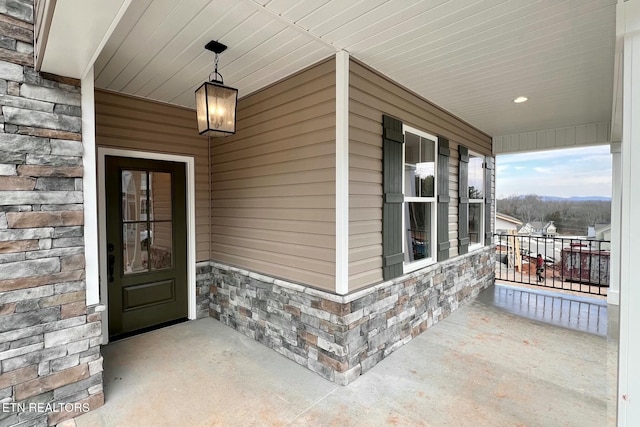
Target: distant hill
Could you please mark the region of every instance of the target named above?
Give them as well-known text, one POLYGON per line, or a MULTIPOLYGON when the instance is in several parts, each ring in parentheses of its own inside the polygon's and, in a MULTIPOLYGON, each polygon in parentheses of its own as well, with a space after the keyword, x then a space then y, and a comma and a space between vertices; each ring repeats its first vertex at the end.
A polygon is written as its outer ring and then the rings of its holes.
POLYGON ((577 202, 586 201, 601 201, 610 202, 612 197, 598 196, 577 196, 567 197, 545 196, 540 196, 542 201, 573 201, 577 202))
POLYGON ((497 206, 500 212, 515 217, 525 223, 554 221, 559 233, 564 234, 586 235, 588 227, 601 223, 608 224, 611 220, 611 198, 600 196, 579 196, 567 197, 541 196, 530 194, 532 195, 519 195, 497 200, 497 206))

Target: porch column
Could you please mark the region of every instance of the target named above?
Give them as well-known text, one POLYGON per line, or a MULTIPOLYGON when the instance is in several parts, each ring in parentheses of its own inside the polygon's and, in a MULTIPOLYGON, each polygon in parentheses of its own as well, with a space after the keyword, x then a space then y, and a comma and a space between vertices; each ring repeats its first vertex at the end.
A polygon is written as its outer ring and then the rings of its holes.
POLYGON ((84 232, 86 283, 86 299, 87 305, 95 305, 100 302, 99 293, 99 270, 98 247, 98 220, 96 167, 94 86, 94 71, 92 66, 81 81, 82 130, 83 146, 83 175, 84 205, 84 232))
POLYGON ((349 178, 349 54, 345 51, 337 51, 336 56, 336 173, 335 186, 336 196, 335 218, 336 224, 335 231, 336 235, 335 282, 335 289, 337 294, 344 295, 348 293, 349 287, 349 178))
POLYGON ((610 151, 612 155, 612 188, 611 211, 611 240, 610 267, 610 282, 607 297, 607 304, 619 305, 620 285, 620 264, 621 212, 622 174, 621 141, 616 142, 611 142, 610 151))
POLYGON ((622 162, 622 186, 620 274, 620 333, 618 383, 618 426, 640 426, 640 340, 637 339, 640 322, 640 269, 638 265, 640 258, 640 231, 636 219, 640 210, 640 189, 637 184, 640 180, 640 136, 640 0, 623 1, 619 0, 617 11, 618 27, 618 36, 624 39, 622 162))

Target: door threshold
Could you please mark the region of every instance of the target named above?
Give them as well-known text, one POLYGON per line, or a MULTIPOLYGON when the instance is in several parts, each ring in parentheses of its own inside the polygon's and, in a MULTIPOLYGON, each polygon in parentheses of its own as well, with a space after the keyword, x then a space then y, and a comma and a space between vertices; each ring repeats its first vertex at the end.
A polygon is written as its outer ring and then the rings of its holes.
POLYGON ((159 329, 185 322, 189 320, 186 316, 182 318, 178 319, 143 328, 133 331, 114 335, 109 337, 109 342, 112 342, 128 338, 139 335, 159 329))

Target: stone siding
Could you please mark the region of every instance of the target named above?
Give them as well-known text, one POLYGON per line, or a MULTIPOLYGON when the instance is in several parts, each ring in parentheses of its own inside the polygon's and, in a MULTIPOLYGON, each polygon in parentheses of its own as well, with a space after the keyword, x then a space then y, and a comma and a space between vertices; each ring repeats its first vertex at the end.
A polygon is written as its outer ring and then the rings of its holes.
POLYGON ((373 367, 381 360, 472 298, 494 282, 493 247, 488 247, 434 265, 404 276, 346 296, 340 296, 212 262, 210 273, 212 277, 210 315, 215 318, 332 381, 345 385, 373 367))
POLYGON ((196 263, 196 310, 197 318, 209 317, 210 295, 210 288, 213 280, 211 263, 208 261, 196 263))
POLYGON ((103 404, 102 377, 102 358, 100 354, 102 306, 86 307, 83 211, 81 109, 80 81, 39 73, 33 70, 33 3, 29 0, 0 0, 0 186, 0 406, 0 425, 54 425, 103 404))

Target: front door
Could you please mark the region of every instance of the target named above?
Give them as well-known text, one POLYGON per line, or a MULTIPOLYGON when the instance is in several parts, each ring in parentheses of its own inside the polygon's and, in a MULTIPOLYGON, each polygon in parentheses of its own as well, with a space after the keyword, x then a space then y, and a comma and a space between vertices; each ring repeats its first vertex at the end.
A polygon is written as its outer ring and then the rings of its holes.
POLYGON ((113 338, 151 327, 186 318, 188 310, 187 279, 186 180, 184 163, 106 156, 105 161, 105 170, 107 233, 107 260, 109 315, 109 335, 113 338))

